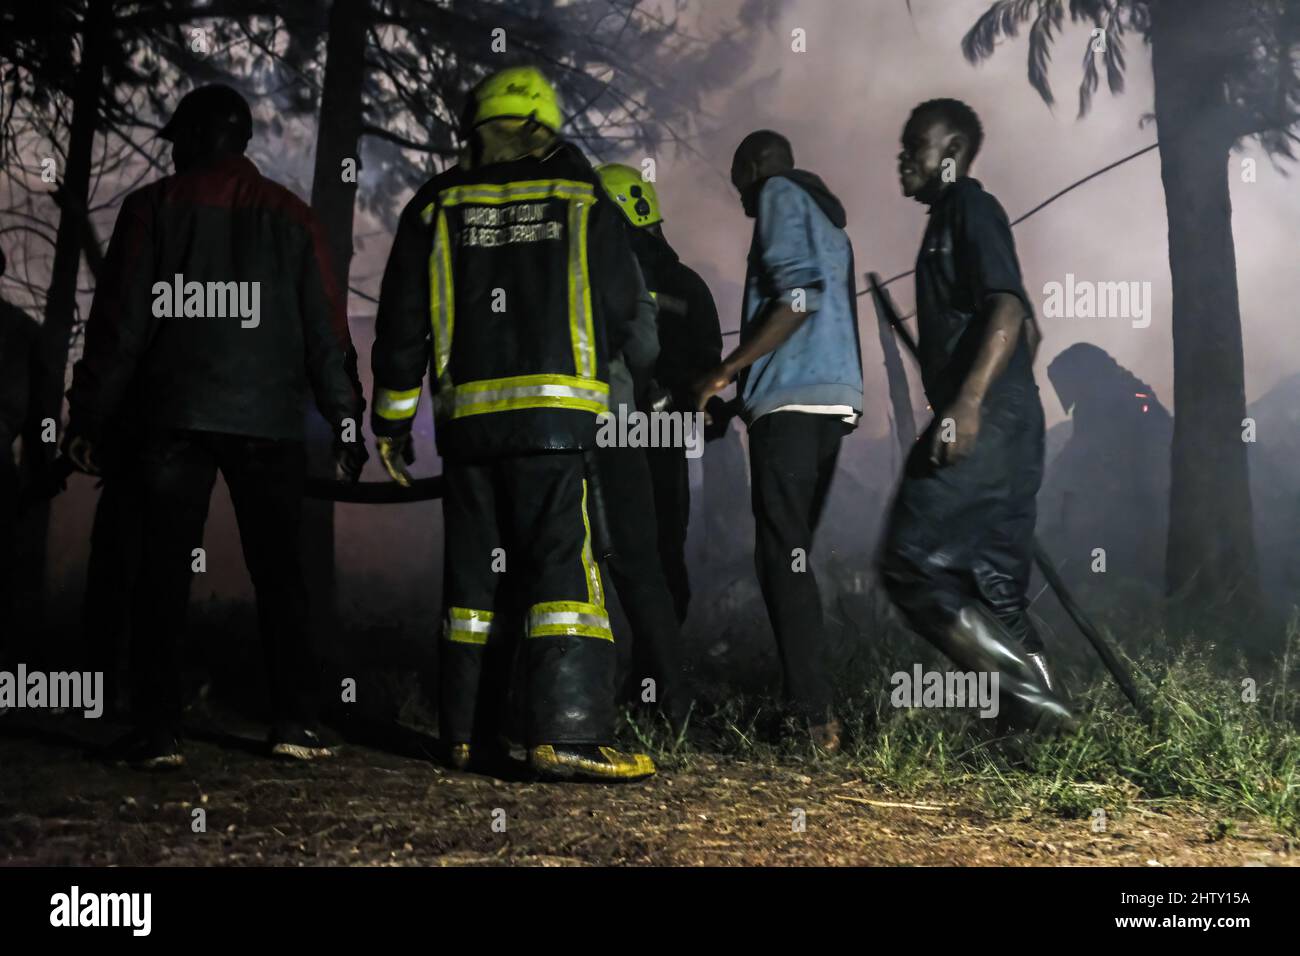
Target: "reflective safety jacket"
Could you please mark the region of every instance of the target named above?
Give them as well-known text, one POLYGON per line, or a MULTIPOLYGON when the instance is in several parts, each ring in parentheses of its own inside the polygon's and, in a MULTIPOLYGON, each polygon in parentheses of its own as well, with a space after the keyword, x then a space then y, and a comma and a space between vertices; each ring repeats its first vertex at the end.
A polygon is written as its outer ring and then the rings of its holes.
POLYGON ((372 357, 375 385, 372 424, 376 436, 396 436, 411 429, 426 368, 430 374, 438 451, 444 458, 473 459, 551 450, 578 450, 595 447, 596 415, 609 407, 609 356, 618 350, 635 315, 638 277, 619 211, 604 197, 593 169, 576 148, 563 142, 542 159, 530 156, 469 170, 456 167, 436 177, 419 190, 403 212, 383 280, 372 357))

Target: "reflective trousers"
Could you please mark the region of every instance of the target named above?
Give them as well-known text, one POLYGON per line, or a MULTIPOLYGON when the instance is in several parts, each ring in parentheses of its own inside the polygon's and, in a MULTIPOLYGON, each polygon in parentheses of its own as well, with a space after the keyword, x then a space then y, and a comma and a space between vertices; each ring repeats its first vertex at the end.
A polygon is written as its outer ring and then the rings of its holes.
POLYGON ((615 650, 604 598, 604 587, 592 547, 584 462, 580 453, 557 452, 496 458, 478 462, 444 460, 445 608, 440 646, 440 735, 448 743, 475 742, 492 722, 487 715, 500 705, 487 687, 486 655, 494 643, 510 637, 500 633, 496 614, 507 574, 511 575, 526 610, 523 662, 526 670, 528 745, 564 743, 605 744, 612 742, 615 719, 614 694, 615 650))

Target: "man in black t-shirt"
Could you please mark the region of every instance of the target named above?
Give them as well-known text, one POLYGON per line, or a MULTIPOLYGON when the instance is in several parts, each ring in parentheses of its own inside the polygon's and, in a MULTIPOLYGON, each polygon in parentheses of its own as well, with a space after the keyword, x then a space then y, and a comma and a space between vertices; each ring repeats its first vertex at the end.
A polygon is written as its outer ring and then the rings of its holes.
POLYGON ((968 670, 998 673, 1001 697, 1015 722, 1032 727, 1071 727, 1074 719, 1058 695, 1037 634, 1028 616, 1026 594, 1032 562, 1036 495, 1043 473, 1044 420, 1031 366, 1040 336, 1024 286, 1008 220, 1000 204, 967 174, 984 136, 978 118, 968 106, 955 100, 933 100, 916 107, 903 131, 899 170, 903 193, 930 207, 930 218, 916 267, 919 356, 924 387, 936 415, 911 452, 889 520, 881 562, 882 582, 912 628, 968 670))

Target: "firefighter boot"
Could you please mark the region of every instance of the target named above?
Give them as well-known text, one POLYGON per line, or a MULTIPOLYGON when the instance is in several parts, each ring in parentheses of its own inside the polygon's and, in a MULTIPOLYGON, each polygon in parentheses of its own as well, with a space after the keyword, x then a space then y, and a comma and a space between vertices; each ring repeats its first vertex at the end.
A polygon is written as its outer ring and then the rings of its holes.
POLYGON ((577 744, 542 744, 530 749, 530 766, 542 776, 554 780, 579 780, 613 782, 629 782, 643 779, 655 774, 656 768, 651 758, 646 754, 622 752, 610 746, 577 744))
POLYGON ((1023 650, 1003 632, 1003 628, 978 605, 963 606, 953 623, 938 635, 937 646, 958 664, 972 670, 998 674, 1002 701, 1009 706, 1014 721, 1036 732, 1050 733, 1054 731, 1069 733, 1077 729, 1077 721, 1052 687, 1050 681, 1023 650))
POLYGON ((463 699, 454 715, 449 707, 444 717, 455 736, 449 739, 447 762, 454 768, 499 776, 504 770, 514 770, 510 732, 511 675, 515 648, 519 642, 509 640, 509 632, 494 622, 491 640, 480 649, 476 659, 465 652, 453 666, 459 666, 462 674, 455 683, 476 699, 472 720, 468 724, 460 714, 460 708, 468 709, 468 702, 463 699), (478 680, 476 685, 469 684, 471 679, 478 680))
POLYGON ((615 721, 614 682, 616 658, 613 640, 608 638, 607 618, 602 607, 579 605, 594 624, 584 633, 552 633, 562 628, 546 625, 547 615, 576 613, 567 605, 560 611, 555 604, 534 606, 528 647, 530 766, 547 779, 610 782, 641 780, 656 773, 653 761, 646 754, 625 754, 611 746, 615 721))
POLYGON ((439 732, 448 749, 448 763, 457 770, 467 769, 471 759, 471 745, 476 739, 476 722, 487 641, 487 630, 470 630, 490 622, 490 616, 484 621, 485 612, 452 607, 440 648, 439 732))

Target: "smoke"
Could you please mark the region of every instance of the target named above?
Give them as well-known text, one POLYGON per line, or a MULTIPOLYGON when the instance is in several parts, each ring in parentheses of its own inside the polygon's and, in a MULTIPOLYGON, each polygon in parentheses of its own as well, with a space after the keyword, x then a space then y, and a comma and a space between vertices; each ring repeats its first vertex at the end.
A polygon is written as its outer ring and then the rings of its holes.
MULTIPOLYGON (((755 55, 708 66, 711 74, 733 68, 732 82, 708 97, 693 148, 657 154, 658 190, 666 214, 665 231, 685 262, 705 276, 718 302, 724 330, 736 329, 751 228, 726 175, 733 150, 745 133, 768 126, 791 138, 799 165, 818 173, 845 203, 859 271, 889 276, 911 268, 926 221, 924 209, 901 196, 895 175, 900 127, 916 102, 939 96, 962 97, 980 113, 988 136, 974 173, 1014 217, 1075 180, 1156 139, 1156 130, 1140 123, 1153 104, 1149 52, 1131 42, 1125 93, 1098 96, 1088 117, 1078 122, 1071 109, 1049 111, 1026 80, 1026 41, 1007 43, 989 62, 974 68, 961 56, 960 39, 987 5, 986 0, 913 0, 911 16, 903 0, 763 0, 713 0, 686 5, 683 28, 708 35, 729 31, 741 16, 762 17, 755 55), (795 31, 801 31, 807 52, 794 52, 795 31)), ((1128 319, 1045 319, 1038 371, 1049 426, 1065 416, 1046 378, 1046 364, 1072 344, 1091 341, 1163 396, 1173 396, 1167 228, 1157 153, 1152 153, 1094 180, 1015 230, 1027 287, 1041 307, 1043 286, 1071 274, 1092 282, 1151 282, 1154 310, 1149 328, 1135 328, 1128 319)), ((1294 261, 1300 190, 1255 149, 1232 158, 1232 200, 1245 344, 1248 400, 1255 401, 1300 367, 1300 345, 1292 327, 1300 280, 1294 261), (1238 173, 1242 160, 1256 160, 1257 181, 1246 183, 1238 173)), ((436 503, 398 508, 339 507, 337 514, 343 605, 366 602, 433 632, 442 526, 436 503), (424 596, 416 613, 405 602, 415 581, 424 596)), ((829 505, 823 545, 855 541, 860 554, 874 546, 874 525, 898 467, 893 440, 886 441, 888 394, 870 306, 863 298, 864 423, 844 444, 845 471, 829 505)), ((195 586, 195 598, 250 595, 226 494, 219 490, 209 525, 210 566, 220 569, 195 586)), ((51 571, 67 582, 81 573, 93 499, 88 492, 66 495, 56 509, 51 571)), ((363 205, 357 219, 358 248, 351 272, 353 286, 375 289, 391 244, 391 230, 363 205)), ((1057 40, 1052 80, 1061 91, 1076 86, 1088 31, 1071 27, 1057 40)), ((293 184, 308 182, 311 151, 267 143, 259 154, 264 170, 293 184)), ((747 537, 752 529, 743 483, 729 496, 739 504, 726 533, 712 536, 743 567, 748 568, 747 537)), ((354 329, 365 370, 373 325, 363 317, 374 305, 353 297, 354 329)), ((420 472, 436 473, 427 407, 419 415, 420 472)), ((904 313, 914 305, 910 279, 890 287, 904 313)), ((382 169, 383 147, 367 146, 368 178, 382 169)), ((700 496, 692 525, 693 542, 706 535, 700 496)), ((713 468, 720 451, 711 445, 704 459, 713 468)), ((734 482, 744 482, 743 461, 735 461, 734 482)), ((381 478, 373 461, 365 477, 381 478)))
MULTIPOLYGON (((665 208, 666 230, 686 262, 723 284, 717 290, 725 330, 739 325, 739 292, 751 227, 725 175, 736 143, 753 128, 772 127, 792 138, 798 164, 820 174, 846 205, 859 269, 888 276, 911 268, 925 223, 925 209, 900 196, 895 175, 899 132, 912 105, 934 96, 955 96, 969 102, 981 116, 988 137, 973 172, 1015 218, 1064 186, 1156 139, 1154 126, 1141 123, 1153 106, 1149 51, 1132 41, 1124 94, 1098 96, 1088 117, 1076 121, 1072 108, 1050 111, 1026 81, 1026 41, 1007 43, 989 62, 973 68, 961 55, 960 39, 988 4, 982 0, 915 0, 911 16, 903 1, 787 0, 764 34, 753 65, 707 103, 713 122, 696 155, 659 156, 659 193, 665 208), (805 31, 806 53, 792 50, 795 30, 805 31)), ((1154 152, 1090 182, 1015 230, 1028 290, 1041 308, 1044 284, 1064 281, 1067 272, 1093 282, 1151 282, 1154 320, 1143 329, 1122 318, 1046 320, 1038 370, 1073 342, 1094 342, 1164 395, 1173 395, 1167 229, 1158 155, 1154 152)), ((1291 332, 1291 305, 1300 295, 1300 273, 1294 267, 1294 224, 1300 212, 1300 191, 1253 146, 1229 161, 1245 340, 1248 400, 1255 400, 1300 366, 1300 344, 1291 332), (1256 182, 1244 182, 1240 174, 1244 160, 1255 160, 1256 182)), ((866 382, 864 431, 878 433, 886 428, 887 393, 874 333, 863 335, 866 382)), ((1087 28, 1068 28, 1056 42, 1052 80, 1059 90, 1074 89, 1081 76, 1078 56, 1089 38, 1087 28)), ((716 29, 744 6, 739 0, 690 6, 698 30, 716 29)), ((913 296, 910 278, 890 287, 901 309, 910 312, 913 296)), ((1064 417, 1049 389, 1043 389, 1049 425, 1064 417)))

